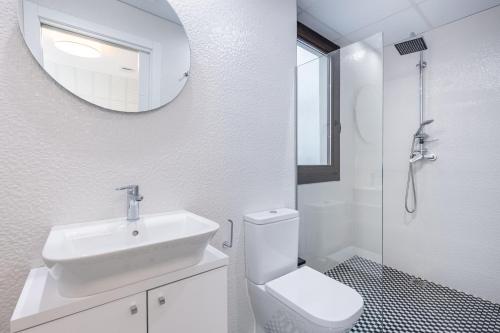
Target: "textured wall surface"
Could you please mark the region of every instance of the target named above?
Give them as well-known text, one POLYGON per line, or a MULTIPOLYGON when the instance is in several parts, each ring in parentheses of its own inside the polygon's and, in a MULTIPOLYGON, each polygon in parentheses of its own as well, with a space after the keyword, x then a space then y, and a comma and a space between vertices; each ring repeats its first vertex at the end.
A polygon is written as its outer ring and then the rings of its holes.
POLYGON ((495 301, 500 303, 500 204, 500 145, 500 6, 490 10, 426 33, 425 39, 430 49, 424 53, 428 66, 426 72, 426 117, 436 121, 428 127, 428 134, 440 139, 428 146, 439 155, 437 162, 427 162, 415 168, 419 211, 412 217, 404 212, 404 197, 411 137, 417 129, 419 120, 418 101, 418 54, 400 56, 392 46, 385 49, 384 176, 384 259, 386 264, 440 283, 495 301))
POLYGON ((184 208, 219 222, 223 226, 212 243, 219 248, 227 233, 226 218, 235 219, 235 247, 227 252, 231 258, 229 283, 231 332, 243 333, 252 330, 253 321, 244 278, 243 234, 241 219, 245 213, 283 206, 294 207, 294 179, 293 84, 295 60, 296 3, 290 0, 171 1, 185 25, 192 47, 192 64, 190 80, 180 96, 161 110, 142 114, 125 114, 106 111, 81 101, 68 93, 47 76, 32 57, 24 44, 17 25, 17 0, 0 0, 0 155, 0 208, 0 297, 2 301, 0 312, 0 333, 8 332, 8 321, 29 269, 41 264, 40 253, 51 225, 124 216, 125 194, 113 191, 116 186, 131 183, 139 183, 145 198, 142 204, 142 213, 153 213, 184 208))

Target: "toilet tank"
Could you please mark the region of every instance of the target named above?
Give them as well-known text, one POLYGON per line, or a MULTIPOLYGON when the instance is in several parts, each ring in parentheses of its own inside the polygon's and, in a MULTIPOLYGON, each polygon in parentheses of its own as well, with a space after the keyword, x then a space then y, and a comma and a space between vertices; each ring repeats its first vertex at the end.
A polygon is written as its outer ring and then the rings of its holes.
POLYGON ((244 219, 245 233, 246 277, 255 284, 263 284, 297 269, 299 228, 299 223, 298 212, 291 209, 283 208, 274 210, 267 211, 246 215, 244 219))

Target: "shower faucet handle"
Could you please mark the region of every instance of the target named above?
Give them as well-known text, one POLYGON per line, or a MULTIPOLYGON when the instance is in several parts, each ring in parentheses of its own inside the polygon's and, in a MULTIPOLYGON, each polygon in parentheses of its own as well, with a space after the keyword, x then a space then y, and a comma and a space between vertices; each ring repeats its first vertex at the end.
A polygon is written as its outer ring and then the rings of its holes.
POLYGON ((440 140, 439 138, 431 138, 433 139, 428 139, 424 140, 425 143, 434 142, 436 142, 440 140))

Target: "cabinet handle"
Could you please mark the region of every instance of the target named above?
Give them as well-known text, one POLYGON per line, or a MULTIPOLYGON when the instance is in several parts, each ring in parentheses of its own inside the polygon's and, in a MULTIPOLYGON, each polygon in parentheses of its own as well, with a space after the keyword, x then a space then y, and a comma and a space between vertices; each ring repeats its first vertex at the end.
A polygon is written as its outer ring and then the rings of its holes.
POLYGON ((160 296, 158 299, 159 305, 164 305, 166 302, 166 300, 164 296, 160 296))
POLYGON ((136 305, 132 305, 131 307, 130 305, 130 311, 131 315, 134 315, 138 313, 138 309, 136 305))

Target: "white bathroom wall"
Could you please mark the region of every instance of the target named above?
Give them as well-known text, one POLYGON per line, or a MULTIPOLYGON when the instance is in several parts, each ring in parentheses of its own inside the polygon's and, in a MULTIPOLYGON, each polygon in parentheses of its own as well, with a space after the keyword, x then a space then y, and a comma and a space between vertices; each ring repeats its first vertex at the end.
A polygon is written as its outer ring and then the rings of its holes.
POLYGON ((295 202, 294 163, 294 70, 296 58, 296 5, 294 1, 234 0, 214 2, 171 0, 184 24, 191 43, 191 74, 186 88, 173 102, 160 110, 142 114, 122 114, 103 110, 82 101, 67 92, 46 75, 33 58, 24 43, 17 25, 17 0, 0 0, 0 157, 0 222, 0 293, 2 301, 0 312, 0 332, 8 333, 8 321, 29 269, 41 264, 40 253, 51 225, 62 224, 123 216, 125 212, 125 198, 123 193, 113 191, 116 186, 132 183, 140 184, 145 198, 141 204, 142 214, 185 208, 219 222, 222 228, 211 244, 219 248, 228 235, 227 217, 235 221, 235 248, 226 251, 230 256, 229 283, 229 325, 232 332, 244 333, 252 330, 253 320, 246 290, 244 266, 242 214, 282 206, 293 207, 295 202))
POLYGON ((425 76, 426 84, 425 118, 436 120, 428 128, 428 134, 440 140, 428 146, 438 155, 438 161, 425 163, 416 169, 418 211, 413 217, 404 212, 404 197, 411 137, 418 127, 418 72, 415 66, 418 61, 418 54, 400 56, 393 47, 385 47, 384 146, 384 263, 410 273, 500 303, 500 203, 500 189, 500 6, 487 11, 428 32, 424 36, 429 49, 425 53, 425 59, 428 63, 425 76))
POLYGON ((357 254, 380 261, 382 246, 382 212, 381 205, 382 195, 381 191, 382 171, 382 94, 383 72, 382 35, 375 35, 363 41, 341 48, 340 53, 340 120, 343 128, 340 137, 340 181, 298 185, 298 207, 301 218, 300 245, 300 255, 304 257, 312 267, 322 271, 330 269, 340 261, 357 254))

